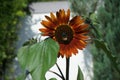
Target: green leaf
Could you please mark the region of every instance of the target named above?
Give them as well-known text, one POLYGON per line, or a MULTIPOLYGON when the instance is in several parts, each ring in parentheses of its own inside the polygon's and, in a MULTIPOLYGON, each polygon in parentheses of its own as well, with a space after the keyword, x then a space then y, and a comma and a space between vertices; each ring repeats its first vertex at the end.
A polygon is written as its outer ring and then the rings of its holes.
POLYGON ((84 80, 84 77, 82 72, 79 66, 78 67, 78 71, 77 80, 84 80))
POLYGON ((100 40, 97 40, 96 38, 95 43, 95 44, 98 49, 102 49, 106 54, 109 59, 110 59, 111 63, 120 74, 120 71, 118 67, 117 61, 117 57, 112 55, 112 53, 109 49, 107 45, 104 41, 100 40))
POLYGON ((25 46, 20 49, 18 53, 18 59, 20 63, 23 68, 24 69, 29 71, 32 76, 33 80, 45 80, 45 74, 49 69, 50 68, 56 63, 56 61, 59 49, 59 45, 52 39, 49 38, 45 40, 38 43, 34 44, 30 46, 25 46))
POLYGON ((29 53, 29 46, 25 46, 21 48, 20 48, 17 55, 18 59, 18 60, 20 64, 23 69, 26 69, 27 64, 28 60, 28 56, 30 56, 29 53))
POLYGON ((52 79, 48 79, 51 80, 58 80, 55 78, 50 78, 52 79))
POLYGON ((112 61, 116 59, 112 54, 107 45, 104 41, 96 39, 95 42, 96 47, 103 50, 112 61))

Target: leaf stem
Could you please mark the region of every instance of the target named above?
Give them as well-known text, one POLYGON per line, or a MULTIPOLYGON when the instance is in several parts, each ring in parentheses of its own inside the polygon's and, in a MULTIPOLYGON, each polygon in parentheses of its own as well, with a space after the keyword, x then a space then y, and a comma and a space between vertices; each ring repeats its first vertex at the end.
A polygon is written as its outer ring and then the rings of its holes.
POLYGON ((53 71, 49 70, 49 72, 51 72, 57 75, 58 76, 62 79, 63 79, 63 77, 57 73, 53 71))
POLYGON ((69 68, 70 64, 69 66, 70 60, 70 58, 66 58, 66 80, 69 80, 69 68))
POLYGON ((65 78, 58 64, 56 62, 56 65, 61 75, 63 80, 65 80, 65 78))

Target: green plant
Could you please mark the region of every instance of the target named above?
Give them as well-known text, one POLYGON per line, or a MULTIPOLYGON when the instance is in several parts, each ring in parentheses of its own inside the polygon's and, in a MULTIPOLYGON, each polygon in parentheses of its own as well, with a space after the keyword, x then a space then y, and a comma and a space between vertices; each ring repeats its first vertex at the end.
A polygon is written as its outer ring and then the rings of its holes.
MULTIPOLYGON (((35 44, 34 41, 36 41, 36 39, 32 39, 26 42, 24 45, 27 45, 25 46, 20 48, 18 52, 18 58, 19 62, 21 65, 24 71, 26 71, 27 75, 29 74, 31 75, 33 80, 45 80, 45 74, 55 63, 57 67, 60 73, 60 74, 54 71, 49 71, 55 74, 63 80, 69 80, 69 77, 70 57, 72 57, 72 54, 76 54, 78 53, 78 49, 82 50, 87 45, 86 41, 88 38, 88 36, 86 36, 89 31, 88 30, 88 24, 86 24, 84 20, 79 17, 81 16, 76 16, 71 19, 70 18, 70 9, 68 9, 65 13, 65 10, 64 9, 60 9, 60 10, 56 12, 56 16, 52 13, 50 13, 50 16, 46 16, 44 17, 48 20, 42 20, 41 24, 45 27, 43 28, 38 29, 41 31, 41 36, 50 36, 44 40, 40 41, 39 42, 40 38, 35 44), (62 57, 62 58, 65 57, 66 59, 66 78, 63 74, 60 68, 56 62, 57 58, 62 57), (33 44, 30 43, 32 43, 33 41, 33 44)), ((82 72, 79 67, 78 70, 77 80, 83 80, 83 77, 82 72)), ((26 78, 25 76, 24 79, 26 78)), ((54 79, 56 78, 51 78, 54 79)))
POLYGON ((12 62, 14 58, 16 55, 14 54, 15 46, 14 44, 17 39, 17 31, 18 29, 16 25, 18 23, 19 19, 20 16, 24 16, 25 12, 24 14, 23 8, 27 7, 25 5, 25 4, 24 0, 11 0, 13 1, 5 0, 1 0, 0 7, 1 5, 0 10, 0 31, 1 29, 0 34, 0 40, 1 38, 0 43, 0 78, 1 80, 6 79, 7 79, 8 76, 7 75, 8 70, 10 72, 12 72, 12 69, 7 69, 11 67, 9 66, 12 65, 12 62), (22 4, 19 4, 20 3, 22 4))
POLYGON ((90 36, 91 34, 92 43, 90 47, 91 54, 93 55, 94 67, 94 75, 93 80, 114 80, 112 79, 119 80, 120 78, 119 76, 120 72, 119 63, 120 61, 119 56, 120 58, 119 46, 120 48, 119 39, 118 35, 120 35, 120 30, 119 32, 120 26, 119 20, 120 22, 120 5, 119 0, 106 0, 102 1, 98 0, 80 0, 74 1, 76 0, 70 0, 72 5, 71 6, 72 9, 76 14, 84 16, 86 18, 86 22, 90 24, 91 26, 91 30, 90 36))

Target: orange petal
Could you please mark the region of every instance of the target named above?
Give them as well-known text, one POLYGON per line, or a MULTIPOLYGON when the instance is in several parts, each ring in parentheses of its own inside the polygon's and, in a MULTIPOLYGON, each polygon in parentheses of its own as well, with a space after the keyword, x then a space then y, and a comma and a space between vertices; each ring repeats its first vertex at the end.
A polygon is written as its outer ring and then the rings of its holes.
POLYGON ((75 46, 76 41, 74 39, 71 41, 72 51, 74 54, 78 53, 78 51, 76 45, 75 46))
POLYGON ((41 35, 46 36, 53 36, 54 34, 53 30, 48 29, 44 28, 40 28, 39 31, 40 31, 44 34, 41 35))
POLYGON ((77 48, 83 50, 81 49, 85 48, 86 44, 86 42, 81 40, 74 39, 75 43, 74 44, 77 48))
POLYGON ((69 24, 72 25, 73 23, 73 21, 78 20, 76 19, 80 17, 78 16, 76 16, 71 19, 69 24))
POLYGON ((73 52, 73 48, 71 44, 70 44, 68 45, 67 46, 67 50, 66 54, 67 58, 72 56, 73 52))
POLYGON ((86 40, 90 37, 80 34, 75 34, 74 37, 75 38, 79 40, 86 40))
POLYGON ((50 15, 53 22, 54 20, 56 23, 57 20, 53 13, 51 11, 50 15))
POLYGON ((79 32, 88 28, 89 25, 87 24, 83 24, 79 26, 80 27, 74 28, 74 30, 75 32, 79 32))
POLYGON ((88 34, 89 32, 89 30, 82 30, 78 32, 75 33, 80 34, 88 34))
POLYGON ((80 20, 80 16, 76 16, 71 19, 69 24, 72 26, 73 25, 77 22, 75 21, 79 21, 80 20))
POLYGON ((70 42, 72 43, 66 44, 68 45, 60 44, 60 55, 63 57, 64 56, 68 57, 67 58, 72 56, 72 54, 76 54, 75 55, 78 53, 78 49, 81 49, 81 51, 84 47, 85 49, 86 43, 87 42, 73 38, 74 39, 70 42))
POLYGON ((85 46, 81 45, 80 41, 76 39, 73 40, 75 40, 75 44, 74 44, 78 49, 82 50, 85 46))
POLYGON ((81 40, 79 40, 81 46, 85 47, 87 43, 85 41, 81 40))
POLYGON ((54 29, 55 27, 56 26, 52 23, 48 21, 42 20, 41 24, 45 27, 49 29, 54 29))
POLYGON ((53 21, 49 16, 45 16, 45 17, 51 24, 51 26, 52 24, 55 28, 57 25, 56 21, 53 21))
POLYGON ((49 16, 45 16, 45 17, 48 21, 52 22, 52 20, 49 16))
POLYGON ((69 23, 68 22, 70 18, 70 9, 68 9, 67 12, 66 16, 65 23, 69 23))
POLYGON ((40 28, 39 31, 43 32, 47 32, 49 30, 45 28, 40 28))
POLYGON ((57 20, 59 24, 61 23, 60 14, 61 13, 57 12, 56 13, 57 20))
POLYGON ((64 9, 61 10, 60 8, 59 12, 56 12, 57 20, 59 23, 60 24, 66 23, 65 22, 65 18, 66 18, 64 9))
POLYGON ((77 28, 82 24, 85 22, 82 20, 76 20, 76 22, 71 25, 73 28, 73 29, 77 28))
POLYGON ((65 51, 65 47, 67 47, 63 44, 60 44, 60 52, 62 56, 64 56, 66 52, 65 51))
POLYGON ((63 55, 67 57, 67 58, 71 56, 73 52, 71 47, 68 43, 68 45, 60 44, 60 52, 62 57, 63 55))
POLYGON ((69 25, 71 25, 74 29, 74 27, 78 27, 80 23, 81 24, 85 21, 83 19, 79 19, 82 17, 78 16, 73 17, 70 21, 69 25))
POLYGON ((65 21, 65 13, 64 9, 62 9, 60 14, 61 16, 61 23, 64 23, 65 21))

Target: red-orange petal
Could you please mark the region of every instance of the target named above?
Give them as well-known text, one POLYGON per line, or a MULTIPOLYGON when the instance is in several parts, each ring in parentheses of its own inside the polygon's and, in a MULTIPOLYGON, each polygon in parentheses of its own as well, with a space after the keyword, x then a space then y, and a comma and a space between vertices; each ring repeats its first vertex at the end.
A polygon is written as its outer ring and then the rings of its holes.
POLYGON ((87 40, 89 37, 82 34, 75 34, 74 37, 75 38, 79 40, 87 40))
POLYGON ((79 32, 88 28, 89 25, 87 24, 83 24, 81 25, 76 28, 74 28, 75 33, 76 32, 79 32))
POLYGON ((53 36, 54 35, 54 31, 49 29, 44 28, 40 28, 39 31, 41 31, 43 36, 53 36))
POLYGON ((85 47, 87 43, 85 41, 81 40, 78 41, 80 41, 80 45, 84 47, 85 47))
POLYGON ((63 8, 60 13, 61 17, 61 23, 65 23, 65 12, 63 8))
POLYGON ((50 14, 52 21, 55 21, 56 23, 57 20, 54 14, 51 12, 50 14))
POLYGON ((68 22, 70 18, 70 9, 68 9, 66 14, 65 23, 69 23, 68 22))
POLYGON ((80 16, 76 16, 74 17, 70 20, 70 23, 68 24, 74 28, 78 27, 78 26, 84 22, 83 18, 82 20, 80 16))
POLYGON ((77 45, 76 47, 76 43, 79 44, 76 42, 78 41, 73 38, 73 41, 72 39, 71 43, 73 54, 77 54, 78 52, 77 48, 78 49, 77 45))
POLYGON ((72 54, 74 54, 78 53, 77 47, 74 45, 74 41, 70 41, 72 42, 67 45, 61 44, 59 45, 61 46, 60 49, 61 47, 60 52, 61 54, 66 56, 67 58, 72 56, 72 54))
POLYGON ((77 28, 82 24, 85 22, 82 20, 76 20, 76 22, 71 25, 73 28, 73 29, 77 28))
POLYGON ((54 29, 55 27, 55 25, 49 21, 42 20, 41 24, 45 27, 49 29, 54 29))
POLYGON ((48 17, 50 16, 45 16, 45 17, 51 24, 51 26, 52 24, 54 28, 58 26, 57 25, 56 21, 53 21, 52 18, 48 17))
POLYGON ((78 32, 75 33, 78 34, 84 34, 85 35, 89 33, 89 30, 82 30, 78 32))
POLYGON ((81 50, 86 47, 84 46, 86 45, 81 45, 81 44, 80 40, 74 39, 76 43, 73 44, 76 45, 77 48, 81 50))
POLYGON ((62 10, 59 10, 59 12, 56 12, 56 15, 58 23, 61 24, 61 18, 60 11, 62 10))

